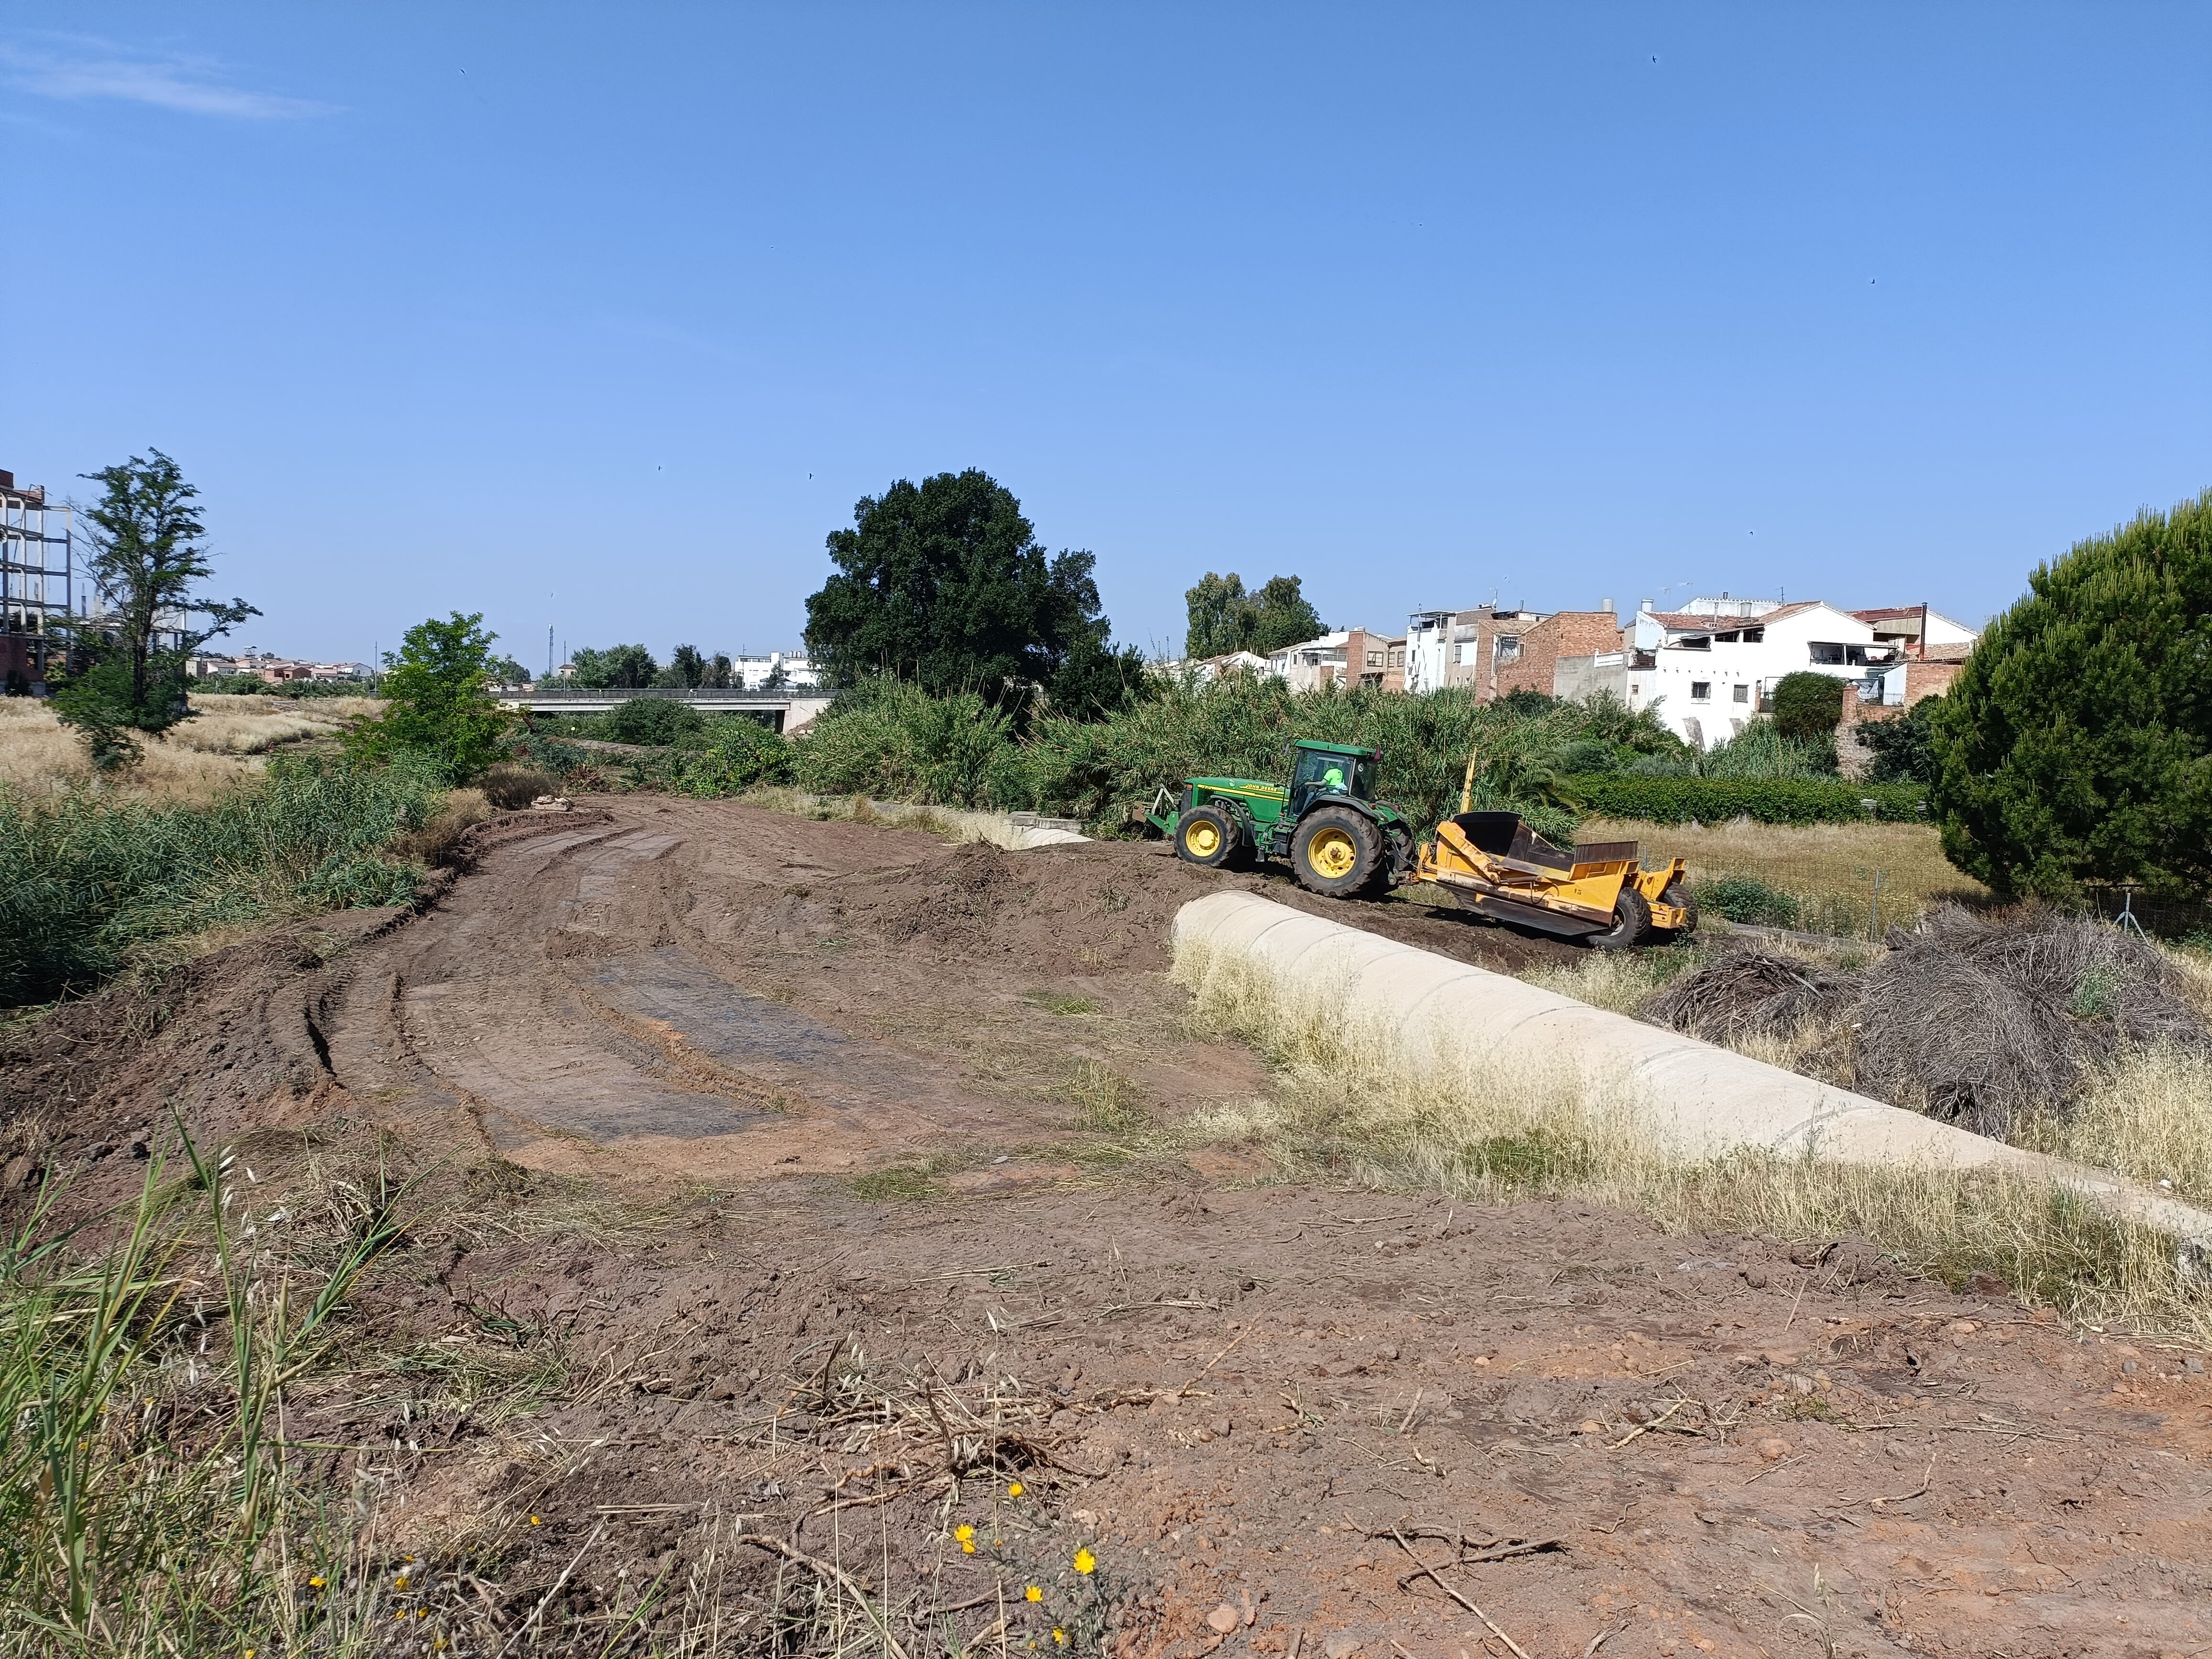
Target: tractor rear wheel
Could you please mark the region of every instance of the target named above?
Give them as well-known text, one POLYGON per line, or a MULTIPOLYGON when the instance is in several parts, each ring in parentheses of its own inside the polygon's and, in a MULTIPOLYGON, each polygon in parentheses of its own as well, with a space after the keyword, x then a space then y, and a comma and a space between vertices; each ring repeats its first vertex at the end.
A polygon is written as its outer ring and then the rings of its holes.
POLYGON ((1176 837, 1177 855, 1188 862, 1208 868, 1223 866, 1233 860, 1242 839, 1239 826, 1228 812, 1212 805, 1201 805, 1185 813, 1177 825, 1176 837))
POLYGON ((1327 896, 1347 897, 1358 894, 1374 878, 1382 853, 1376 824, 1362 814, 1344 807, 1324 807, 1309 812, 1300 822, 1291 840, 1291 860, 1297 881, 1310 890, 1327 896))
POLYGON ((1632 886, 1624 886, 1615 903, 1613 926, 1589 937, 1589 944, 1601 950, 1627 950, 1647 943, 1654 933, 1650 908, 1642 894, 1632 886))

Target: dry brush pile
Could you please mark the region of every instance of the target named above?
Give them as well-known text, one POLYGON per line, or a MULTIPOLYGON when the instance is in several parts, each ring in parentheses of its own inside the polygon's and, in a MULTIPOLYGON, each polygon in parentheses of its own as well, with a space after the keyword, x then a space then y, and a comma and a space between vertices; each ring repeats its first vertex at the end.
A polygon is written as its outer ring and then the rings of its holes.
POLYGON ((2096 920, 2031 906, 1990 916, 1949 905, 1935 909, 1914 933, 1891 932, 1886 949, 1858 965, 1839 966, 1760 942, 1738 943, 1665 987, 1643 1006, 1644 1017, 1699 1037, 1759 1053, 1885 1100, 2004 1139, 2036 1139, 2039 1127, 2069 1118, 2094 1101, 2124 1066, 2200 1069, 2212 1060, 2212 1037, 2198 985, 2177 956, 2096 920))

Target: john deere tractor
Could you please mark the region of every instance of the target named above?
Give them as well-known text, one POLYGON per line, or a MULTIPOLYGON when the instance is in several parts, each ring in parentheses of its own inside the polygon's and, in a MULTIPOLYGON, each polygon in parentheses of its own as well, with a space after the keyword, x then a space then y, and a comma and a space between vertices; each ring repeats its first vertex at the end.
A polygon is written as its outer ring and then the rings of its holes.
POLYGON ((1179 857, 1203 866, 1240 868, 1259 859, 1285 859, 1301 884, 1318 894, 1342 897, 1388 887, 1403 875, 1414 860, 1413 826, 1401 811, 1374 799, 1379 751, 1342 744, 1301 741, 1293 744, 1294 763, 1288 787, 1247 779, 1207 777, 1188 779, 1179 800, 1163 787, 1146 817, 1148 822, 1174 841, 1179 857))
POLYGON ((1478 757, 1469 755, 1458 814, 1442 822, 1416 849, 1413 827, 1401 811, 1373 799, 1379 751, 1339 744, 1299 741, 1288 787, 1249 780, 1215 777, 1188 780, 1179 801, 1163 787, 1146 817, 1187 861, 1210 867, 1243 867, 1256 859, 1285 858, 1301 884, 1319 894, 1345 898, 1385 889, 1402 880, 1433 884, 1457 908, 1497 922, 1616 950, 1686 938, 1698 923, 1681 857, 1648 868, 1635 842, 1582 843, 1569 851, 1551 846, 1515 812, 1472 811, 1478 757))

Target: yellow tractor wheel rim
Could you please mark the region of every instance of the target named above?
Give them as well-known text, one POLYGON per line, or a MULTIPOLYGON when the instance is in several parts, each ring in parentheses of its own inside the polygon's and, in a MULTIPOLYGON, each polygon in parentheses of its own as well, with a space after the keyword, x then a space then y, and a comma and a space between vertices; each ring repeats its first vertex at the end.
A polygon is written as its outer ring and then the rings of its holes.
POLYGON ((1187 827, 1184 832, 1184 844, 1187 850, 1194 856, 1201 859, 1212 857, 1221 846, 1221 836, 1218 826, 1208 821, 1200 820, 1187 827))
POLYGON ((1320 830, 1309 841, 1307 853, 1309 863, 1316 873, 1327 879, 1338 879, 1350 874, 1358 863, 1358 848, 1352 836, 1345 830, 1332 828, 1320 830))

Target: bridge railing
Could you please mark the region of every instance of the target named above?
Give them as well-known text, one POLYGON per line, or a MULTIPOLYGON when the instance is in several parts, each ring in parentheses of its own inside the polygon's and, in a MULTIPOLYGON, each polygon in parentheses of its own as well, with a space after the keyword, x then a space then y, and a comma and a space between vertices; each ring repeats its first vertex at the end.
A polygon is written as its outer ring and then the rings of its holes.
POLYGON ((516 689, 504 692, 508 698, 547 702, 571 701, 602 702, 651 699, 684 702, 708 701, 725 702, 740 699, 780 702, 830 699, 835 694, 826 688, 793 686, 774 689, 641 687, 638 688, 590 688, 562 686, 553 688, 516 689))

